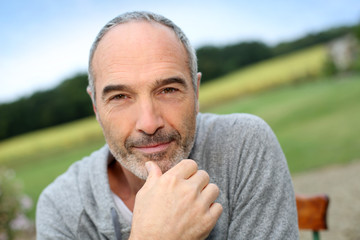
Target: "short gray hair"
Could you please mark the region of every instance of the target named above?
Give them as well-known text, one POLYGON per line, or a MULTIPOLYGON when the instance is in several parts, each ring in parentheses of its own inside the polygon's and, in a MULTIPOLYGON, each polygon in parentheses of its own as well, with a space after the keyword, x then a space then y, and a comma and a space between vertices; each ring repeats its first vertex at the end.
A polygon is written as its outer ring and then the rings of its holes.
POLYGON ((92 64, 93 57, 99 43, 106 33, 116 26, 125 23, 133 21, 141 21, 156 22, 166 26, 173 30, 177 37, 182 43, 186 50, 188 57, 189 70, 192 80, 193 87, 195 92, 197 89, 197 72, 198 70, 196 53, 194 49, 191 45, 188 39, 182 30, 170 20, 160 15, 154 13, 141 11, 142 12, 128 12, 120 15, 116 17, 110 21, 101 29, 92 45, 90 52, 88 67, 88 73, 89 87, 92 93, 93 101, 95 104, 95 79, 92 64))

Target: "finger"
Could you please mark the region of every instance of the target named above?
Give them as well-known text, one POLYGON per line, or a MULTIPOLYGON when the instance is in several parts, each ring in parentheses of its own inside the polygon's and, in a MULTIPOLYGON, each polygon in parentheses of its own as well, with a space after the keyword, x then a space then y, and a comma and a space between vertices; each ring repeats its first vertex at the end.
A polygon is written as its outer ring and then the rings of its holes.
POLYGON ((209 206, 214 203, 217 198, 218 197, 220 192, 219 188, 215 184, 211 183, 204 188, 200 195, 202 199, 205 203, 208 207, 209 206))
POLYGON ((209 183, 210 178, 207 172, 203 170, 199 170, 187 180, 190 182, 188 183, 196 185, 199 191, 202 191, 209 183))
POLYGON ((173 174, 182 179, 187 179, 191 177, 192 175, 196 173, 198 168, 197 164, 194 160, 188 159, 184 159, 164 174, 173 174))
POLYGON ((146 169, 148 173, 148 178, 147 176, 146 182, 153 182, 153 181, 161 176, 162 176, 162 172, 160 168, 155 162, 151 161, 147 161, 145 164, 146 169))
POLYGON ((223 212, 223 208, 221 204, 219 203, 214 203, 210 206, 209 211, 215 221, 216 224, 217 219, 220 217, 222 212, 223 212))

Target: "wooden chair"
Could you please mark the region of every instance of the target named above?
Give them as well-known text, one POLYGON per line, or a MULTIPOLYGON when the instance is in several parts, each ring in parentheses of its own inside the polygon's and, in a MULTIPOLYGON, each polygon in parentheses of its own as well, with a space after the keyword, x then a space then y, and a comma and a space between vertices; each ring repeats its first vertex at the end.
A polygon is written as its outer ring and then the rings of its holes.
POLYGON ((319 240, 320 238, 319 231, 328 229, 326 218, 327 216, 327 211, 329 203, 329 197, 326 195, 316 195, 308 196, 296 194, 296 201, 298 216, 298 222, 300 230, 312 230, 313 234, 313 240, 319 240))

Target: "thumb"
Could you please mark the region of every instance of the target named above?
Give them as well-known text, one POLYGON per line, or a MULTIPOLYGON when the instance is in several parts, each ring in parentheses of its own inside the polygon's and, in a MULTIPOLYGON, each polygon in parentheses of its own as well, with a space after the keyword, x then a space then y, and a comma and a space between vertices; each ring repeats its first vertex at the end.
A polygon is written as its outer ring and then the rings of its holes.
POLYGON ((155 162, 151 161, 147 161, 145 164, 146 169, 148 173, 148 176, 146 181, 152 181, 152 179, 155 179, 161 176, 162 176, 162 172, 160 168, 155 162))

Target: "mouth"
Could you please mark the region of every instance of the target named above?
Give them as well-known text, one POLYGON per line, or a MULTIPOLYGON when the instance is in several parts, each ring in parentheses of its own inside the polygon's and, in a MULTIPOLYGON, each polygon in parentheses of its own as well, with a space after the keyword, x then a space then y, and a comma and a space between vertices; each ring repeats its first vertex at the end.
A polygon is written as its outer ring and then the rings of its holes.
POLYGON ((160 143, 151 144, 142 146, 135 146, 132 148, 138 151, 143 153, 144 154, 154 154, 162 152, 167 150, 171 144, 172 142, 171 140, 170 142, 160 143))

